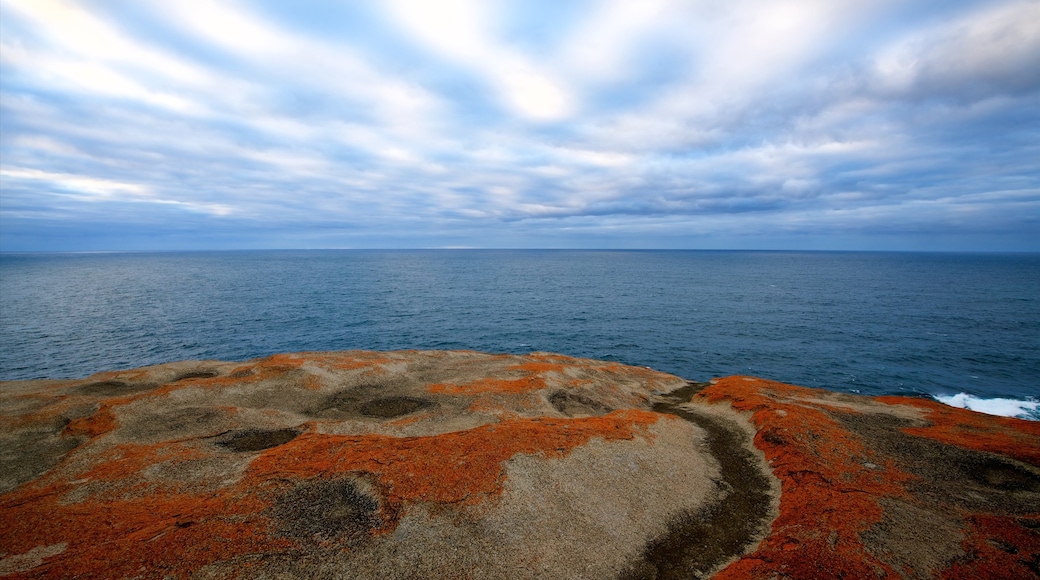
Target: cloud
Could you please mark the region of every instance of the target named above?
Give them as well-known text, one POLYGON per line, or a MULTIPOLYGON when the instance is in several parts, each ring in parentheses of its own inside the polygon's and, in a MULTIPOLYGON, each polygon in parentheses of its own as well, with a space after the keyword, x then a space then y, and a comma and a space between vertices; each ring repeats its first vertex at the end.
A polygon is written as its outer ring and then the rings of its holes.
POLYGON ((5 186, 7 190, 28 188, 41 189, 48 194, 80 202, 94 203, 113 202, 127 202, 157 204, 175 206, 190 211, 225 217, 233 212, 232 208, 224 204, 191 202, 158 197, 149 187, 143 185, 87 176, 42 171, 34 169, 6 168, 0 170, 0 178, 6 178, 5 186))
POLYGON ((661 0, 649 0, 642 2, 628 2, 616 0, 604 3, 601 8, 582 21, 563 47, 562 60, 567 71, 588 80, 601 83, 624 81, 638 74, 638 48, 641 44, 649 42, 652 35, 662 29, 662 24, 667 23, 666 14, 680 7, 661 0))
POLYGON ((51 187, 70 192, 81 199, 92 201, 100 201, 116 197, 133 198, 147 198, 152 196, 146 187, 135 184, 75 175, 53 173, 32 169, 9 168, 0 170, 0 175, 9 179, 22 180, 36 180, 47 182, 51 187))
POLYGON ((1040 2, 1024 1, 988 6, 914 33, 882 51, 875 63, 875 87, 880 93, 917 98, 942 97, 973 100, 994 95, 1026 93, 1040 89, 1040 27, 1035 25, 1040 19, 1040 2))
POLYGON ((135 80, 104 65, 79 59, 57 58, 50 55, 30 54, 18 47, 4 47, 6 52, 4 61, 11 66, 23 69, 37 69, 44 73, 38 75, 37 80, 43 84, 59 86, 65 90, 74 89, 80 92, 137 101, 181 112, 188 112, 194 107, 192 102, 175 94, 150 89, 135 80))
POLYGON ((393 0, 387 3, 389 17, 405 31, 413 41, 421 44, 457 66, 466 67, 479 75, 496 92, 501 105, 530 121, 559 121, 571 116, 575 105, 573 95, 562 79, 549 68, 512 49, 489 34, 495 29, 495 14, 488 3, 471 0, 454 0, 432 3, 419 0, 393 0))
POLYGON ((704 245, 708 236, 741 244, 799 243, 811 234, 840 246, 855 231, 857 247, 918 232, 940 249, 958 234, 1036 249, 1040 148, 1033 129, 1040 121, 1040 37, 1036 2, 875 3, 787 0, 771 3, 590 0, 576 4, 465 1, 295 6, 272 2, 148 1, 124 7, 56 0, 0 2, 0 215, 4 247, 28 247, 27 231, 66 232, 75 248, 74 219, 93 237, 108 220, 171 232, 227 246, 288 243, 340 245, 641 245, 704 245))
POLYGON ((129 38, 118 29, 92 14, 84 7, 73 3, 56 0, 5 0, 5 5, 32 22, 36 31, 69 53, 92 59, 131 64, 143 71, 150 71, 185 82, 200 82, 207 76, 195 67, 165 52, 142 45, 129 38))

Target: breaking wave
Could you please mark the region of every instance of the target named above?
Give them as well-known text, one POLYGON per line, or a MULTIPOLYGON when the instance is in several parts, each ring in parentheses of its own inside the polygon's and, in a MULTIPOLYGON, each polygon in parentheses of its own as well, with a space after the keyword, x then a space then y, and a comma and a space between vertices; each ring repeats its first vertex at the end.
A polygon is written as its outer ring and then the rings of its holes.
POLYGON ((940 402, 951 406, 988 414, 1002 416, 1036 420, 1040 420, 1040 402, 1031 400, 1024 400, 1001 398, 982 398, 964 393, 945 396, 936 394, 934 398, 940 402))

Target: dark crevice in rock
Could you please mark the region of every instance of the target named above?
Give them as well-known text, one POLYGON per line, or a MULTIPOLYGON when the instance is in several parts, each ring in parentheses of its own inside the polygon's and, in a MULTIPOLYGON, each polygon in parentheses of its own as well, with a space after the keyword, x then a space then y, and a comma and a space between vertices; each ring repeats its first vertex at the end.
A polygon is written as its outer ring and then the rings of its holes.
POLYGON ((745 553, 757 542, 771 515, 771 485, 767 475, 760 469, 760 461, 748 447, 750 442, 746 433, 737 426, 717 417, 681 408, 697 392, 706 387, 706 383, 689 382, 686 386, 665 395, 653 408, 657 412, 676 415, 704 429, 710 454, 720 462, 720 490, 724 495, 715 503, 700 511, 679 514, 668 523, 668 532, 648 543, 640 560, 632 564, 621 576, 627 579, 680 579, 705 577, 715 572, 719 566, 745 553))

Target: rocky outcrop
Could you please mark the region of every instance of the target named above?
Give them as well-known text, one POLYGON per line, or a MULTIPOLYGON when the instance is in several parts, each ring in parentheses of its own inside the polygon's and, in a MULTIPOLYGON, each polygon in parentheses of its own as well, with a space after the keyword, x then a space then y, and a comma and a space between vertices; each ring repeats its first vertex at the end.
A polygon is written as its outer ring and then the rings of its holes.
POLYGON ((750 377, 728 377, 693 396, 693 405, 726 403, 748 416, 755 427, 754 445, 764 452, 782 486, 779 512, 766 539, 756 549, 722 571, 717 578, 1031 578, 1040 576, 1040 423, 979 414, 923 399, 896 397, 868 398, 803 388, 750 377))
POLYGON ((542 353, 520 356, 457 352, 353 352, 278 355, 245 363, 193 361, 102 374, 78 381, 11 381, 0 386, 0 575, 13 578, 168 577, 501 577, 606 578, 1031 577, 1040 567, 1040 424, 977 414, 918 399, 858 397, 795 387, 745 376, 698 384, 648 369, 542 353))

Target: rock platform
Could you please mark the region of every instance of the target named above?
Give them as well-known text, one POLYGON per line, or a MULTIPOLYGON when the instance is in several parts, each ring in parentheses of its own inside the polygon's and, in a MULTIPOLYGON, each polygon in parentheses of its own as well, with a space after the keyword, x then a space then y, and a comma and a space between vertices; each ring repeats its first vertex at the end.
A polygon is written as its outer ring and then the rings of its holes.
POLYGON ((0 382, 0 578, 23 578, 1027 578, 1040 577, 1040 423, 976 414, 923 399, 857 396, 804 388, 751 377, 729 377, 699 384, 649 369, 547 353, 496 355, 465 351, 345 352, 282 354, 246 362, 189 361, 104 373, 83 379, 0 382))

